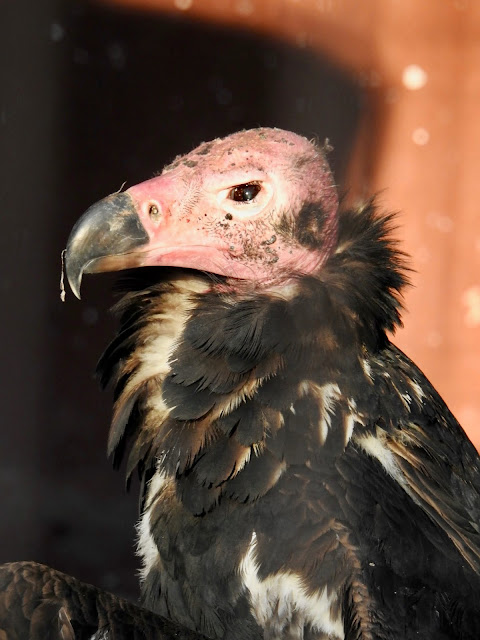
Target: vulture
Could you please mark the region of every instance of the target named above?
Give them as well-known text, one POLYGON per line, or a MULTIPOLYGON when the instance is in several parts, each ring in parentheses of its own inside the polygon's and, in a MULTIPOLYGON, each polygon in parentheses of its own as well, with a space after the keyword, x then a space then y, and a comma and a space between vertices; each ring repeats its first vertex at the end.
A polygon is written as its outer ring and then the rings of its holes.
MULTIPOLYGON (((147 629, 158 629, 156 638, 209 638, 215 640, 477 640, 480 636, 480 466, 477 452, 437 392, 415 364, 388 337, 401 323, 401 293, 408 281, 406 260, 393 237, 394 216, 379 211, 373 199, 356 208, 340 206, 336 186, 322 146, 288 131, 260 127, 208 142, 176 160, 155 177, 95 203, 76 223, 66 246, 65 269, 71 288, 79 298, 83 273, 125 270, 116 307, 119 331, 97 365, 102 384, 114 388, 114 409, 107 450, 116 465, 125 460, 127 480, 136 472, 141 478, 141 513, 138 525, 141 601, 136 607, 55 574, 68 593, 60 604, 52 597, 57 638, 82 637, 74 609, 88 591, 93 606, 103 606, 90 637, 148 637, 147 629), (124 616, 131 630, 114 632, 114 622, 124 616)), ((52 569, 22 562, 0 572, 0 586, 17 584, 18 599, 27 596, 19 576, 37 571, 34 586, 52 569)))

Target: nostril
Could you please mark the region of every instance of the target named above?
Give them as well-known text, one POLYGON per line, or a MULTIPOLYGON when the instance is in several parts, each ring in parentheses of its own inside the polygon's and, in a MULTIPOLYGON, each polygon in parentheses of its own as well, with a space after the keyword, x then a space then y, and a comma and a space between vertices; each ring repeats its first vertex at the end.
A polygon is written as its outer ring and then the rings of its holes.
POLYGON ((152 221, 154 222, 158 222, 160 218, 161 214, 159 205, 157 203, 153 202, 149 204, 148 209, 148 214, 152 221))

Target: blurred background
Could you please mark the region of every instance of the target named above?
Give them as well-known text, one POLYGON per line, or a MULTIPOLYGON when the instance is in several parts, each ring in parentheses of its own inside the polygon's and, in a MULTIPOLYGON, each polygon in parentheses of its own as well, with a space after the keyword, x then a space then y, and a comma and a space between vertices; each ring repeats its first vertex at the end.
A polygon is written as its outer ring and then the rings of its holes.
POLYGON ((89 205, 109 193, 149 177, 179 153, 188 151, 204 140, 254 126, 279 126, 310 137, 328 138, 335 149, 329 156, 341 191, 349 202, 377 192, 382 206, 399 212, 399 237, 416 271, 406 297, 405 328, 393 338, 427 374, 476 444, 480 447, 480 116, 480 4, 472 0, 128 0, 89 2, 78 0, 0 0, 0 309, 2 342, 0 364, 0 562, 23 559, 40 561, 122 595, 137 597, 133 526, 137 515, 137 486, 126 496, 121 473, 113 472, 104 454, 111 407, 111 396, 100 392, 93 375, 97 359, 115 330, 109 312, 113 275, 85 279, 81 303, 68 292, 65 305, 59 298, 60 254, 73 223, 89 205))

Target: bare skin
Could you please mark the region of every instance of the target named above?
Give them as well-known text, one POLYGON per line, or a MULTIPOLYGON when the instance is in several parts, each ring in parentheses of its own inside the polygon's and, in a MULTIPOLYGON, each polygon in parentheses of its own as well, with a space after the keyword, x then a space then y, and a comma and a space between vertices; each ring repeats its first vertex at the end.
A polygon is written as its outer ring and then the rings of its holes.
POLYGON ((187 155, 178 158, 157 177, 130 188, 126 192, 133 198, 139 218, 150 239, 141 261, 145 265, 165 265, 193 267, 230 277, 266 282, 275 277, 275 273, 297 271, 306 273, 316 270, 324 260, 335 231, 335 218, 338 202, 333 180, 327 164, 316 147, 306 139, 290 132, 264 128, 239 133, 201 145, 187 155), (300 202, 319 200, 327 216, 325 245, 320 253, 296 246, 277 231, 276 223, 287 211, 296 211, 300 202), (300 165, 310 160, 309 173, 299 171, 300 165))

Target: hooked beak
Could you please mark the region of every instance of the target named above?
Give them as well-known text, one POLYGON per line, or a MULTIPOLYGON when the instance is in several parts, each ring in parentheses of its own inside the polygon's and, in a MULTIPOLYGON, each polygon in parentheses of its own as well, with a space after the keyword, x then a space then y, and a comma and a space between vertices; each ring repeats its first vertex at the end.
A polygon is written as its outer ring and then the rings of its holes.
POLYGON ((65 269, 69 284, 76 297, 80 299, 80 290, 83 273, 94 273, 106 271, 115 271, 134 267, 139 265, 139 255, 136 250, 149 242, 149 237, 138 216, 134 201, 127 192, 111 194, 90 207, 77 222, 73 228, 68 240, 65 255, 65 269))

